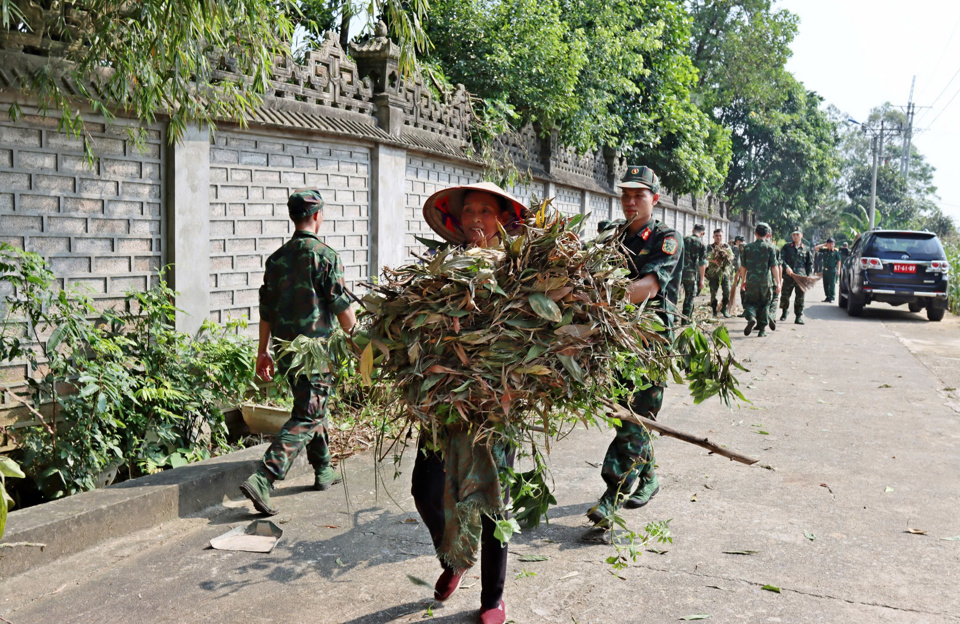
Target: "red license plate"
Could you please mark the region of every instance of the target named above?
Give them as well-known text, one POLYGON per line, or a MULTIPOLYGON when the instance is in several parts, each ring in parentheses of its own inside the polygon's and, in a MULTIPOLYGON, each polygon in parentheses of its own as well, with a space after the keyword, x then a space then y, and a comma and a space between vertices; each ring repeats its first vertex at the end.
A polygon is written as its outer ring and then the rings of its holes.
POLYGON ((905 273, 916 274, 916 265, 912 264, 893 264, 893 273, 905 273))

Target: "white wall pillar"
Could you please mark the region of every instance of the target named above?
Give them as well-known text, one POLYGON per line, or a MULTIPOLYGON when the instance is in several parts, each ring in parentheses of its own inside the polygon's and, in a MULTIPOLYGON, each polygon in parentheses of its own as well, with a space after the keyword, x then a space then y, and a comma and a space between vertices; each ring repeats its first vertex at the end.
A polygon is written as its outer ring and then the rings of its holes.
POLYGON ((384 267, 397 267, 404 263, 405 214, 406 208, 406 177, 407 153, 405 149, 379 144, 372 150, 371 167, 371 201, 370 216, 371 260, 370 277, 378 279, 384 267))
POLYGON ((175 305, 183 311, 176 315, 177 330, 192 334, 196 332, 210 313, 210 209, 209 205, 210 183, 210 136, 207 127, 188 126, 180 143, 168 148, 169 159, 168 164, 167 240, 168 260, 174 267, 167 277, 172 288, 180 293, 175 305))

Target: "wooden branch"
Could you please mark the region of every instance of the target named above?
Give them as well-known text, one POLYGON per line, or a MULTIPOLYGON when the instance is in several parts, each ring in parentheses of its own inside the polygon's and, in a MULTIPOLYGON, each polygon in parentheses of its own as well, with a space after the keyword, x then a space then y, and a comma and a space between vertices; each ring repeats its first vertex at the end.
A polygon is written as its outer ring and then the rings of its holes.
POLYGON ((698 437, 694 435, 674 429, 647 418, 638 416, 618 405, 609 405, 611 411, 619 420, 641 425, 667 436, 702 447, 714 453, 747 465, 754 465, 758 460, 731 450, 723 448, 703 437, 698 437))

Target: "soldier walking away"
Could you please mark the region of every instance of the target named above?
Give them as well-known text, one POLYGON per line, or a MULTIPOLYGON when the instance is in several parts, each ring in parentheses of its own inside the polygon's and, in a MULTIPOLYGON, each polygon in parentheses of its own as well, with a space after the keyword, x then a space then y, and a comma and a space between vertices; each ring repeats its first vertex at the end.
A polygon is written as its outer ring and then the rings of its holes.
POLYGON ((825 244, 817 247, 819 256, 821 260, 821 273, 823 281, 825 296, 824 302, 832 303, 835 299, 837 279, 840 269, 842 259, 840 250, 835 248, 835 239, 831 237, 827 239, 825 244))
POLYGON ((747 323, 743 334, 749 336, 755 327, 759 326, 758 337, 766 336, 771 288, 777 289, 777 269, 775 248, 764 241, 769 232, 769 227, 763 223, 758 223, 755 230, 756 241, 744 247, 741 259, 741 266, 734 281, 735 286, 741 288, 744 312, 747 323))
MULTIPOLYGON (((320 240, 318 233, 323 220, 323 201, 318 190, 306 189, 293 192, 288 201, 288 213, 296 228, 292 238, 269 257, 265 264, 264 282, 260 289, 260 313, 257 375, 269 382, 276 372, 285 376, 290 370, 288 358, 281 358, 275 363, 269 349, 272 340, 292 340, 298 336, 317 337, 329 336, 337 321, 345 331, 350 331, 356 322, 349 294, 343 283, 343 266, 338 253, 320 240)), ((294 404, 290 417, 264 455, 261 467, 239 487, 259 512, 273 516, 279 511, 271 505, 270 492, 275 481, 284 479, 297 454, 306 446, 308 459, 315 472, 314 489, 322 491, 340 481, 331 465, 326 418, 327 402, 330 390, 328 377, 321 375, 302 375, 290 380, 294 404)))
POLYGON ((781 251, 781 256, 784 271, 782 292, 780 299, 781 314, 780 321, 785 321, 787 316, 792 292, 795 294, 794 304, 795 324, 804 324, 803 314, 804 308, 804 292, 792 277, 793 275, 808 276, 812 274, 813 262, 812 255, 809 248, 803 244, 803 237, 802 230, 798 227, 792 234, 792 242, 784 245, 781 251))
POLYGON ((706 265, 706 248, 702 241, 706 228, 701 224, 696 224, 691 235, 684 237, 683 250, 684 248, 682 283, 684 298, 682 310, 682 315, 687 321, 692 320, 695 296, 702 291, 706 265))
POLYGON ((724 318, 730 318, 727 310, 730 298, 730 280, 734 259, 734 255, 729 245, 723 242, 723 229, 716 229, 713 233, 713 242, 710 246, 708 252, 708 263, 705 271, 709 281, 711 297, 710 305, 714 317, 718 316, 718 308, 724 318), (717 294, 718 288, 722 293, 722 302, 718 305, 717 294))
MULTIPOLYGON (((733 275, 736 276, 741 264, 742 250, 746 241, 742 235, 736 235, 732 248, 734 255, 734 262, 733 275)), ((731 299, 734 292, 731 287, 731 299)), ((743 313, 738 314, 739 317, 743 317, 743 313)), ((733 309, 729 312, 733 314, 733 309)))
POLYGON ((768 320, 768 325, 771 330, 776 330, 777 312, 779 305, 779 294, 782 288, 782 282, 783 264, 781 256, 780 248, 776 246, 773 240, 772 228, 767 224, 763 223, 767 227, 768 233, 763 241, 773 248, 775 253, 777 268, 775 279, 776 283, 771 285, 771 294, 767 316, 768 320))
MULTIPOLYGON (((627 252, 630 285, 627 294, 631 302, 637 303, 649 300, 664 326, 664 334, 671 339, 678 292, 683 268, 683 242, 678 232, 653 217, 653 208, 659 199, 659 179, 649 167, 631 166, 618 186, 622 189, 621 201, 626 221, 622 234, 622 243, 627 252)), ((616 428, 616 434, 606 453, 601 472, 606 488, 598 503, 588 511, 588 517, 597 527, 608 527, 610 518, 621 504, 628 508, 642 508, 659 490, 659 484, 654 468, 652 443, 648 431, 640 425, 624 422, 616 428)), ((621 404, 635 413, 655 420, 663 403, 664 384, 652 383, 622 400, 621 404)))

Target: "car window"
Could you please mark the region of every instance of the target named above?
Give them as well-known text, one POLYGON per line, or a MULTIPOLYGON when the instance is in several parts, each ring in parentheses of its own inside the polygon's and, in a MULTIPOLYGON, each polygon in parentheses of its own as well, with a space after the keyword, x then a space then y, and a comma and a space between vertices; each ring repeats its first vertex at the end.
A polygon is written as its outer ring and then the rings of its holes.
POLYGON ((914 233, 878 233, 873 237, 865 251, 865 255, 879 257, 883 259, 904 259, 921 260, 938 259, 943 257, 943 250, 938 238, 934 234, 914 233))

